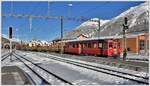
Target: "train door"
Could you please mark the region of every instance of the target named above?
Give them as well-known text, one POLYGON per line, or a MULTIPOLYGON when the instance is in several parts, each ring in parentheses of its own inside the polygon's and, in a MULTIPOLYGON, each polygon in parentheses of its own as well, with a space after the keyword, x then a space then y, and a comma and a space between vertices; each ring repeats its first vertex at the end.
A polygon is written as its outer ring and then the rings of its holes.
POLYGON ((113 54, 113 40, 108 40, 108 56, 112 56, 113 54))
POLYGON ((113 54, 117 55, 118 53, 118 49, 117 42, 118 41, 114 40, 113 45, 113 54))
POLYGON ((98 43, 99 55, 103 55, 103 41, 102 40, 98 40, 98 43))
POLYGON ((83 50, 84 46, 83 42, 80 42, 79 45, 79 53, 82 54, 83 54, 83 50))
POLYGON ((107 40, 103 40, 102 44, 103 42, 103 47, 102 51, 104 56, 108 56, 108 41, 107 40))

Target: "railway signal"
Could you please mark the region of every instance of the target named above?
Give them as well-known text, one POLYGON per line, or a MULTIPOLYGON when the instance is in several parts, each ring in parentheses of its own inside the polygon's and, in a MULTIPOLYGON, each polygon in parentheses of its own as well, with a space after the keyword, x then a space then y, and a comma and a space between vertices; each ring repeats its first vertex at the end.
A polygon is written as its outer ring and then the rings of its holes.
POLYGON ((9 27, 9 35, 10 47, 10 61, 12 61, 12 27, 9 27))
POLYGON ((127 17, 124 18, 123 31, 123 35, 124 43, 123 56, 123 60, 126 60, 127 53, 126 46, 126 31, 128 28, 128 21, 127 17))
POLYGON ((12 39, 12 27, 9 27, 9 39, 12 39))

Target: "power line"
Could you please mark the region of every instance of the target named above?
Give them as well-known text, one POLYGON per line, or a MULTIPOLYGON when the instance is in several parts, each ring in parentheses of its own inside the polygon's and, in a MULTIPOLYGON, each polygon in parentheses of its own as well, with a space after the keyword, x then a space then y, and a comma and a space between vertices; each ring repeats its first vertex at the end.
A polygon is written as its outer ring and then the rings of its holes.
MULTIPOLYGON (((2 14, 3 17, 9 17, 22 18, 28 18, 28 20, 31 16, 33 18, 46 19, 59 19, 60 21, 61 17, 62 16, 42 16, 38 15, 40 16, 31 15, 17 14, 2 14)), ((83 21, 88 21, 97 22, 100 20, 92 20, 87 18, 79 17, 81 18, 69 17, 63 17, 63 20, 76 21, 80 21, 78 22, 83 21)))

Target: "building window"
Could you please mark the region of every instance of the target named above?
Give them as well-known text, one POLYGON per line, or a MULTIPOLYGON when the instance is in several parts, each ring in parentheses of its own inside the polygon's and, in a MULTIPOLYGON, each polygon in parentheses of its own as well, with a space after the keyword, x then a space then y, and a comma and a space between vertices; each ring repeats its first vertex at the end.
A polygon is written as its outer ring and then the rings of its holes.
POLYGON ((145 40, 140 40, 139 46, 140 44, 140 50, 144 50, 145 45, 143 44, 145 44, 144 41, 145 40))
POLYGON ((131 49, 129 48, 127 48, 127 51, 131 51, 131 49))

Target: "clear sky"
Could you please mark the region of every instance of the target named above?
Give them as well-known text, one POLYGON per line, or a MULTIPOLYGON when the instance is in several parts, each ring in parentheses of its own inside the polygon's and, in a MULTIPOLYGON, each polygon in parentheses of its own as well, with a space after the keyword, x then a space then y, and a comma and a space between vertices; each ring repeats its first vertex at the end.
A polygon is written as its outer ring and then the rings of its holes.
MULTIPOLYGON (((136 6, 144 2, 140 1, 134 1, 130 2, 125 1, 121 2, 117 1, 113 2, 112 1, 106 2, 102 1, 92 2, 73 2, 67 1, 69 2, 50 2, 49 8, 50 16, 56 16, 73 17, 78 18, 82 16, 86 18, 100 18, 104 20, 109 20, 114 17, 118 16, 118 15, 131 7, 136 6)), ((8 27, 11 26, 13 27, 13 33, 14 31, 13 37, 18 38, 22 40, 31 40, 34 38, 41 40, 44 40, 49 41, 55 38, 60 36, 60 20, 56 20, 52 19, 51 20, 39 19, 33 19, 32 24, 32 28, 31 33, 29 27, 30 27, 29 20, 30 19, 24 18, 20 18, 6 17, 2 17, 2 34, 8 35, 8 27)), ((46 2, 21 2, 17 1, 19 2, 13 2, 13 8, 12 12, 15 14, 21 14, 38 15, 47 16, 48 14, 48 3, 46 2)), ((64 32, 66 32, 70 31, 74 29, 82 23, 81 21, 71 21, 65 20, 64 23, 64 32)), ((4 1, 6 2, 2 2, 2 14, 6 14, 11 13, 11 4, 12 3, 4 1)))

